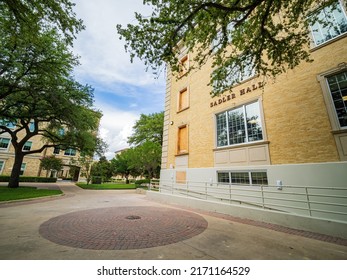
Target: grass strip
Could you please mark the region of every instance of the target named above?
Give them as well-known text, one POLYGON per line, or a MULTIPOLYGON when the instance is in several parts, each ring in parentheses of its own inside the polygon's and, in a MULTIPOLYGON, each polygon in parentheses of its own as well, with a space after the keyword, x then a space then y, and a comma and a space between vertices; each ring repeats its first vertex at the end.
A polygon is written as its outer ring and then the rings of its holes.
POLYGON ((76 185, 84 189, 93 189, 98 190, 117 189, 134 189, 136 188, 135 184, 126 184, 112 183, 94 184, 88 184, 88 185, 85 183, 77 183, 76 185))
POLYGON ((13 188, 9 188, 6 186, 0 186, 0 201, 8 201, 25 199, 41 197, 56 195, 62 194, 62 191, 58 190, 37 189, 36 187, 25 187, 13 188))

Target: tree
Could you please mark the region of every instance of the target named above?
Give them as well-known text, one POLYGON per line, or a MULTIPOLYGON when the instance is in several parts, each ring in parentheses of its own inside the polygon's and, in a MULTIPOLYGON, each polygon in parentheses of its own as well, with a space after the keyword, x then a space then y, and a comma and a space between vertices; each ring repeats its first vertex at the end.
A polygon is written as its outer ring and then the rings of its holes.
POLYGON ((102 181, 107 181, 112 177, 113 173, 112 164, 105 158, 107 157, 101 157, 98 162, 94 163, 91 168, 91 177, 101 177, 102 181))
POLYGON ((309 48, 310 40, 308 35, 309 25, 318 19, 318 13, 312 13, 312 8, 319 8, 337 2, 336 0, 295 0, 291 1, 273 0, 202 0, 198 1, 184 0, 180 1, 168 0, 144 0, 144 4, 153 5, 153 11, 150 17, 136 13, 137 24, 128 24, 126 28, 117 25, 118 32, 126 42, 125 48, 130 54, 131 60, 137 56, 155 71, 159 70, 164 64, 168 64, 171 70, 176 73, 180 70, 179 57, 182 45, 190 52, 194 52, 194 62, 190 66, 188 72, 200 67, 211 59, 212 65, 216 70, 211 76, 210 84, 215 85, 211 95, 218 95, 225 90, 223 81, 232 73, 237 72, 248 63, 248 71, 255 71, 260 75, 273 77, 289 69, 293 69, 302 61, 311 61, 309 48))
POLYGON ((132 166, 137 170, 144 176, 150 179, 154 177, 159 178, 161 159, 161 145, 157 143, 149 141, 147 141, 142 144, 134 148, 135 157, 136 161, 132 162, 132 166))
POLYGON ((160 145, 162 145, 163 135, 164 111, 159 113, 155 113, 147 115, 141 114, 140 118, 135 124, 133 128, 133 133, 128 139, 128 143, 136 146, 141 144, 147 141, 151 141, 160 145))
POLYGON ((84 29, 83 21, 77 18, 72 8, 76 5, 69 0, 47 0, 43 1, 39 0, 2 0, 0 3, 0 8, 2 17, 2 21, 6 21, 10 24, 15 24, 17 29, 26 30, 30 30, 30 35, 33 40, 38 36, 43 29, 53 29, 58 30, 64 36, 65 42, 71 45, 73 40, 78 32, 84 29))
MULTIPOLYGON (((77 159, 74 158, 70 159, 70 166, 76 167, 77 169, 77 165, 80 168, 80 172, 81 176, 86 178, 87 184, 87 186, 90 182, 92 178, 91 169, 93 162, 93 157, 90 155, 83 153, 79 155, 77 159)), ((105 158, 104 154, 105 154, 108 145, 107 144, 104 140, 97 136, 96 140, 96 144, 95 155, 100 157, 98 158, 105 158)), ((71 167, 70 168, 71 171, 71 167)))
POLYGON ((48 176, 48 172, 51 170, 55 171, 59 171, 62 169, 63 163, 62 159, 58 158, 57 159, 54 155, 52 156, 47 156, 40 159, 41 163, 41 168, 47 171, 46 176, 47 178, 48 176))
POLYGON ((134 165, 136 161, 136 156, 134 152, 134 148, 129 148, 121 153, 116 155, 116 157, 111 160, 113 171, 114 174, 123 176, 126 180, 126 184, 129 184, 129 175, 136 176, 140 175, 139 169, 138 171, 134 165))
POLYGON ((20 33, 13 35, 14 40, 8 40, 1 46, 5 53, 0 54, 1 60, 0 93, 2 98, 0 105, 0 134, 6 133, 10 135, 12 144, 15 150, 15 160, 9 184, 10 187, 18 187, 20 169, 24 156, 35 153, 39 153, 49 147, 74 148, 92 154, 97 144, 96 132, 99 124, 101 113, 93 109, 93 89, 89 86, 78 83, 71 75, 71 71, 78 61, 54 29, 43 32, 36 39, 35 44, 30 44, 25 40, 20 40, 20 33), (33 150, 22 150, 29 140, 38 135, 45 139, 41 147, 33 150), (8 123, 14 124, 12 128, 8 128, 8 123))

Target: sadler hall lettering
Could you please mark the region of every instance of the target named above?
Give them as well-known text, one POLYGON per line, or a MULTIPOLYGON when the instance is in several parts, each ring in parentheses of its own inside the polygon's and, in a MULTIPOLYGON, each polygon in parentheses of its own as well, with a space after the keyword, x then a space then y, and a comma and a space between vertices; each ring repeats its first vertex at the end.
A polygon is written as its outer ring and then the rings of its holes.
MULTIPOLYGON (((219 99, 212 102, 210 102, 210 107, 213 107, 221 104, 236 98, 236 94, 235 93, 231 93, 227 95, 219 98, 219 99)), ((251 92, 255 90, 263 87, 265 85, 261 82, 256 83, 258 84, 254 84, 246 88, 244 88, 239 91, 239 95, 241 96, 251 92)))

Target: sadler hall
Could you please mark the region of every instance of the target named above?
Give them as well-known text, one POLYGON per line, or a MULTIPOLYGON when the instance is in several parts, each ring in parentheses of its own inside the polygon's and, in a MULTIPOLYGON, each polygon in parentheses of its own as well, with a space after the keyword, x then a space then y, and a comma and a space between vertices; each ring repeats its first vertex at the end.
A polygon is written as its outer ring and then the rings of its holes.
MULTIPOLYGON (((211 61, 198 70, 194 70, 186 74, 181 72, 175 76, 168 69, 166 92, 164 134, 160 188, 161 193, 179 201, 189 199, 188 205, 202 201, 209 202, 209 210, 217 211, 221 205, 234 206, 233 210, 224 210, 245 217, 244 208, 253 213, 247 217, 256 218, 252 210, 268 211, 262 212, 262 220, 273 212, 340 222, 346 226, 347 220, 347 19, 344 1, 339 1, 335 6, 327 7, 319 11, 321 20, 310 27, 309 35, 312 40, 310 51, 313 62, 309 63, 305 62, 272 80, 266 79, 254 73, 248 76, 221 95, 212 98, 211 93, 213 85, 209 85, 211 75, 213 71, 211 61), (331 21, 329 29, 323 21, 331 21)), ((193 53, 189 53, 182 46, 179 60, 184 69, 188 69, 193 60, 193 53)))

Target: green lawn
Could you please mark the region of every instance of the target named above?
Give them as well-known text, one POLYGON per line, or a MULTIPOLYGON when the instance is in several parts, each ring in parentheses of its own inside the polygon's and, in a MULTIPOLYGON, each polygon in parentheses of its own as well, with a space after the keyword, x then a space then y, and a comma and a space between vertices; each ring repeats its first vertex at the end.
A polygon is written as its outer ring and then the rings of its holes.
POLYGON ((85 183, 77 183, 76 185, 84 189, 93 189, 97 190, 108 189, 134 189, 136 188, 135 184, 128 184, 112 183, 94 184, 88 184, 88 185, 85 183))
POLYGON ((24 199, 42 197, 55 195, 62 194, 62 191, 58 190, 56 190, 36 189, 35 187, 25 187, 13 188, 9 188, 6 186, 0 186, 0 201, 7 201, 24 199))

